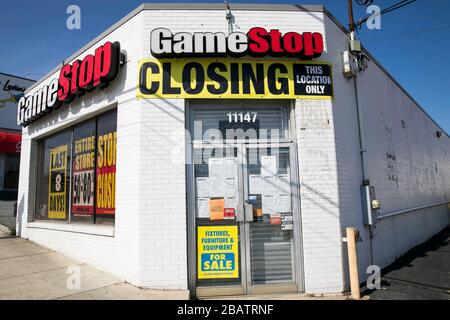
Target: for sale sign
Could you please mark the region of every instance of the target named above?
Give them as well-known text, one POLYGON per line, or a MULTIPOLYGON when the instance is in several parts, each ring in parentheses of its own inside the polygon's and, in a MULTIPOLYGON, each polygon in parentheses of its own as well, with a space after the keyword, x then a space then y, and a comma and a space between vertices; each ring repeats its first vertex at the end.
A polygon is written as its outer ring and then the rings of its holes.
POLYGON ((74 148, 73 175, 72 206, 72 214, 88 214, 90 215, 94 213, 94 194, 95 162, 95 136, 92 136, 84 138, 75 141, 74 148))

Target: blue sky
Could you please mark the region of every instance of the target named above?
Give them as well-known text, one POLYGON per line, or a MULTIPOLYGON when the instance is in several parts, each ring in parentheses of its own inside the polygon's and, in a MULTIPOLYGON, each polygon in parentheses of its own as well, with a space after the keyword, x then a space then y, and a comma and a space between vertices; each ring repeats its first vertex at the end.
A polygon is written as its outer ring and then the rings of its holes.
MULTIPOLYGON (((42 0, 38 1, 24 0, 4 1, 0 4, 0 35, 2 42, 0 53, 0 72, 38 79, 74 52, 135 8, 144 1, 140 0, 128 0, 124 1, 112 0, 42 0), (71 4, 78 4, 82 12, 82 29, 70 31, 66 27, 66 9, 71 4)), ((358 32, 363 44, 445 130, 450 133, 450 100, 448 94, 450 90, 450 59, 446 58, 450 51, 450 0, 418 0, 414 4, 383 16, 381 30, 369 30, 364 27, 358 32), (430 29, 434 31, 421 32, 430 29)), ((305 0, 297 3, 306 4, 324 4, 343 24, 347 22, 346 0, 305 0)), ((230 3, 294 3, 288 1, 266 0, 250 1, 229 0, 230 3)), ((399 1, 398 0, 373 0, 383 9, 399 1)), ((355 5, 355 18, 365 17, 365 8, 355 5)), ((223 3, 223 0, 196 1, 191 2, 210 2, 223 3)))

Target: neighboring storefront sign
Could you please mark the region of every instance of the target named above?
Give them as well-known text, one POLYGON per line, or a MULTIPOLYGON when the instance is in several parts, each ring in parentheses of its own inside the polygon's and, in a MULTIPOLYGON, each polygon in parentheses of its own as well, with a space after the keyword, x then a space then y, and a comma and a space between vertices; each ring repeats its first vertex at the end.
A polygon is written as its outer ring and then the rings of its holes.
POLYGON ((94 182, 95 172, 94 174, 95 166, 95 135, 74 141, 73 177, 72 204, 72 214, 88 214, 90 215, 94 213, 94 182))
POLYGON ((8 153, 13 154, 17 153, 20 154, 21 148, 21 135, 22 134, 18 133, 0 132, 0 153, 8 153))
POLYGON ((237 59, 227 58, 222 59, 200 58, 188 58, 184 59, 149 59, 141 60, 139 66, 139 83, 136 97, 145 99, 158 98, 171 98, 204 99, 217 98, 240 99, 329 99, 333 97, 332 74, 331 65, 323 62, 288 60, 237 59))
POLYGON ((62 67, 59 74, 59 78, 55 78, 47 85, 41 87, 32 94, 29 94, 19 100, 17 114, 17 121, 18 125, 25 126, 36 120, 55 109, 59 108, 64 103, 71 103, 75 97, 100 87, 101 88, 106 87, 110 81, 114 80, 118 73, 122 58, 119 42, 108 42, 96 49, 94 55, 87 55, 82 61, 76 60, 71 64, 67 64, 62 67))
POLYGON ((238 226, 200 226, 197 228, 198 248, 198 279, 231 279, 239 278, 239 251, 238 226))
POLYGON ((48 218, 53 219, 66 219, 66 175, 68 145, 63 145, 52 149, 51 148, 49 163, 49 183, 48 206, 48 218))
POLYGON ((117 136, 116 131, 98 135, 97 150, 97 166, 96 171, 97 191, 96 202, 97 206, 96 210, 96 214, 115 214, 116 166, 116 150, 117 136))

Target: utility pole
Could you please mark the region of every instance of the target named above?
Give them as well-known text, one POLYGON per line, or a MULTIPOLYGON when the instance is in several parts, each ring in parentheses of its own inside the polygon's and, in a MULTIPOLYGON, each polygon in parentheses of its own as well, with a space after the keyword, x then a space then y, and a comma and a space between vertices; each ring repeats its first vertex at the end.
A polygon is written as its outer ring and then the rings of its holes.
POLYGON ((356 25, 354 20, 353 5, 353 0, 347 0, 348 4, 348 13, 349 27, 349 31, 352 33, 354 33, 356 29, 356 25))

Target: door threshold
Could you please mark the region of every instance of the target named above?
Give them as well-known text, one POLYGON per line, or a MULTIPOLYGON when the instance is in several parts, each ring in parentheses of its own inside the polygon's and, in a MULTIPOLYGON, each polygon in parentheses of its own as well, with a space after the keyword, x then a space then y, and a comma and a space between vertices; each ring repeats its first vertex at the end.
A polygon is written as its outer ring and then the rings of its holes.
POLYGON ((349 296, 343 295, 317 296, 315 296, 310 294, 300 293, 278 293, 274 294, 268 294, 246 295, 226 296, 206 297, 202 297, 197 300, 306 300, 304 301, 313 300, 347 300, 349 296))

